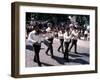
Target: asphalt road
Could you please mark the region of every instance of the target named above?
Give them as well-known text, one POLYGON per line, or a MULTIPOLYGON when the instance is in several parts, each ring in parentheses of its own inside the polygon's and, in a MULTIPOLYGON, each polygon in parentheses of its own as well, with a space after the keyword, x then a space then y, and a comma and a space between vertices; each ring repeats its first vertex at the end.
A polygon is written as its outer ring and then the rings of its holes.
MULTIPOLYGON (((41 45, 42 48, 39 55, 40 55, 40 60, 42 64, 42 66, 53 66, 68 65, 82 65, 89 64, 89 41, 82 40, 78 40, 78 44, 77 48, 78 54, 76 54, 74 53, 74 49, 73 47, 69 54, 69 62, 65 61, 63 58, 63 53, 62 52, 58 52, 57 50, 60 44, 59 45, 59 40, 58 39, 54 39, 53 47, 54 51, 54 58, 51 58, 50 54, 49 52, 49 56, 45 54, 45 52, 47 48, 47 46, 42 43, 42 47, 41 45)), ((33 61, 34 57, 34 51, 32 50, 32 46, 26 42, 26 47, 27 45, 26 49, 25 62, 26 67, 34 67, 38 66, 37 63, 33 61)))

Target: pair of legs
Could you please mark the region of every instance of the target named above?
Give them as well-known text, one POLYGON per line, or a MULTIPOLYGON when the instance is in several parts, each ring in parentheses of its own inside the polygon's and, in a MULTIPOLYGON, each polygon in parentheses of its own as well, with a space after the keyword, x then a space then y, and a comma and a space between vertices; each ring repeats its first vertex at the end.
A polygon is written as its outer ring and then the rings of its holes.
POLYGON ((33 46, 35 54, 34 57, 34 61, 38 63, 38 66, 42 66, 41 65, 39 54, 41 47, 41 45, 34 44, 33 46))
POLYGON ((53 56, 53 48, 52 43, 48 43, 48 47, 46 51, 47 56, 48 55, 48 51, 50 51, 51 55, 52 58, 53 56))
POLYGON ((46 43, 48 44, 47 47, 48 47, 46 51, 47 56, 48 55, 48 51, 50 51, 52 59, 54 57, 53 52, 53 45, 52 47, 53 42, 53 38, 49 38, 48 41, 50 41, 46 43))
POLYGON ((64 45, 65 43, 65 47, 64 58, 65 59, 68 61, 69 61, 69 51, 68 50, 70 42, 65 42, 64 45))
POLYGON ((61 48, 63 53, 64 52, 63 45, 64 39, 60 39, 60 45, 58 49, 59 52, 60 50, 61 48))
POLYGON ((76 54, 77 52, 77 40, 72 39, 72 42, 70 47, 69 50, 70 51, 74 45, 74 50, 76 54))

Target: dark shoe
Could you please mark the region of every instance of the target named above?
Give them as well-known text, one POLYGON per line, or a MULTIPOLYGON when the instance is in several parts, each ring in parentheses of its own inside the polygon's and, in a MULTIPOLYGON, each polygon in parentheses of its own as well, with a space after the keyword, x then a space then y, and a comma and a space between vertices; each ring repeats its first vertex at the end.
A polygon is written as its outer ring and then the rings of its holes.
POLYGON ((40 62, 39 64, 37 65, 41 67, 42 66, 40 62))
POLYGON ((51 56, 51 58, 54 58, 54 56, 51 56))
POLYGON ((78 54, 78 52, 75 52, 75 54, 78 54))
POLYGON ((38 62, 34 59, 33 61, 37 63, 38 62))

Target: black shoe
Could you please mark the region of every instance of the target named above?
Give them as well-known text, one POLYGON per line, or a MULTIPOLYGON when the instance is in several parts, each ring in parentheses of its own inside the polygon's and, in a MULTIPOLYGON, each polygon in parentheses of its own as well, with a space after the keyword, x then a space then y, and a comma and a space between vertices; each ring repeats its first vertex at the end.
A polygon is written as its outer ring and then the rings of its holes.
POLYGON ((40 62, 39 64, 37 65, 41 67, 42 66, 40 62))
POLYGON ((34 59, 33 61, 37 63, 37 60, 34 59))
POLYGON ((75 54, 78 54, 78 52, 75 52, 75 54))
POLYGON ((54 56, 51 56, 51 58, 54 58, 54 56))

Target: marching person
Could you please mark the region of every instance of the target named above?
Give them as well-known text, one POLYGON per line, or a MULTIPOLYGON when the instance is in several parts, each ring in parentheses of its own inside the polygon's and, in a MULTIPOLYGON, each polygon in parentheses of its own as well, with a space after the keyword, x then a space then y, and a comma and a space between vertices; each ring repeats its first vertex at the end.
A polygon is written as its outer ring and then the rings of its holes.
POLYGON ((40 65, 41 67, 41 64, 39 54, 41 47, 41 36, 40 38, 41 35, 40 34, 41 32, 38 26, 35 26, 34 30, 29 33, 29 35, 28 40, 32 42, 33 44, 33 48, 35 53, 34 58, 34 62, 37 62, 39 67, 40 65))
POLYGON ((51 55, 52 59, 54 57, 53 52, 53 47, 52 43, 53 45, 53 40, 54 36, 52 32, 50 27, 49 26, 46 30, 47 34, 46 32, 46 36, 45 39, 47 43, 47 47, 48 47, 45 53, 48 55, 48 51, 50 50, 51 55))
POLYGON ((75 26, 74 29, 71 34, 71 45, 69 49, 69 52, 71 50, 74 45, 74 51, 77 55, 78 51, 77 53, 77 43, 79 35, 79 32, 75 26))
POLYGON ((61 29, 58 33, 58 37, 60 40, 60 45, 58 49, 59 53, 60 51, 61 48, 63 53, 64 51, 63 44, 64 40, 63 31, 61 29))
POLYGON ((65 46, 64 57, 65 60, 69 61, 69 51, 68 50, 71 39, 70 30, 69 28, 66 28, 66 30, 64 34, 64 44, 65 46))

